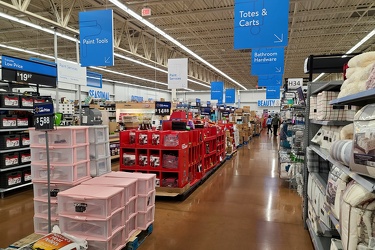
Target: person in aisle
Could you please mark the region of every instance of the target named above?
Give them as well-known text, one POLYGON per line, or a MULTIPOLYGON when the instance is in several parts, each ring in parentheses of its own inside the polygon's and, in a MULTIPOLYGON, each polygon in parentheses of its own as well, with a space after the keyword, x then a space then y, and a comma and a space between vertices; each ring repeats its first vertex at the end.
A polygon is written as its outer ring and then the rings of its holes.
POLYGON ((281 122, 279 117, 278 114, 275 114, 274 118, 273 118, 271 123, 273 127, 273 131, 275 138, 277 135, 278 128, 281 122))
POLYGON ((272 135, 272 127, 271 129, 272 123, 272 119, 271 115, 269 115, 267 121, 266 119, 267 130, 267 134, 269 134, 269 131, 272 135))

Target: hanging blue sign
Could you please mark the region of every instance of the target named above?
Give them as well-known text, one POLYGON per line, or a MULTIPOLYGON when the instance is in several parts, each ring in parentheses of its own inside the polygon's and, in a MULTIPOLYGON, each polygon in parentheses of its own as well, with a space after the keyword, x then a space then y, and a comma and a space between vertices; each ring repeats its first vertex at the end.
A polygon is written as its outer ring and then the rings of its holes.
POLYGON ((87 84, 85 85, 92 87, 98 88, 102 88, 102 74, 97 73, 93 72, 87 71, 87 84))
POLYGON ((262 76, 258 76, 258 87, 278 86, 280 87, 282 85, 282 81, 283 81, 282 75, 260 75, 262 76))
POLYGON ((82 67, 93 66, 114 66, 113 20, 113 10, 107 9, 109 10, 102 10, 79 12, 79 19, 80 41, 80 58, 82 67))
POLYGON ((224 82, 211 82, 211 100, 218 100, 219 103, 222 103, 223 99, 224 89, 224 82))
POLYGON ((272 48, 254 49, 252 50, 251 65, 251 75, 283 75, 284 71, 284 48, 280 47, 278 48, 272 48))
POLYGON ((132 95, 131 97, 131 101, 134 102, 143 102, 144 98, 141 96, 136 96, 132 95))
POLYGON ((280 99, 280 86, 267 86, 266 89, 266 99, 280 99))
POLYGON ((56 65, 46 64, 44 63, 27 60, 22 59, 3 55, 1 58, 2 58, 1 64, 3 68, 10 69, 23 72, 28 72, 43 75, 54 77, 58 76, 57 75, 57 70, 56 65))
POLYGON ((243 49, 269 47, 284 47, 288 45, 288 28, 289 6, 289 0, 280 0, 276 1, 264 0, 235 0, 234 21, 234 49, 243 49))
POLYGON ((225 92, 225 103, 227 104, 231 103, 235 103, 235 89, 226 89, 225 92))

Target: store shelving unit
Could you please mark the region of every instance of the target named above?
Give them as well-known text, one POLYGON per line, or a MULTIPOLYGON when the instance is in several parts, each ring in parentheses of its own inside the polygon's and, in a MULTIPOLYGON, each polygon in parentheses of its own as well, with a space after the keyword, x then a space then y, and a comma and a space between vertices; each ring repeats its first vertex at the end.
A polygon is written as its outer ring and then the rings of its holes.
MULTIPOLYGON (((339 168, 359 184, 371 192, 375 192, 375 179, 357 174, 351 171, 348 167, 332 158, 328 150, 321 148, 310 141, 322 125, 329 126, 343 126, 352 122, 346 121, 325 121, 309 120, 306 127, 308 136, 306 136, 305 141, 308 148, 315 152, 321 159, 339 168)), ((362 106, 374 102, 375 94, 375 89, 374 89, 330 101, 330 105, 349 105, 362 106)), ((329 250, 330 236, 326 234, 325 237, 316 235, 307 216, 307 186, 305 184, 304 197, 304 220, 309 231, 314 244, 315 249, 320 249, 329 250)), ((333 82, 323 83, 310 83, 308 91, 308 110, 309 108, 309 97, 322 91, 338 91, 341 85, 337 80, 333 82)), ((304 169, 305 173, 304 177, 307 185, 308 175, 310 174, 314 175, 317 185, 320 185, 321 189, 325 190, 328 178, 328 174, 324 173, 308 173, 306 164, 304 169)), ((335 218, 327 205, 325 203, 321 208, 328 214, 333 226, 330 230, 335 230, 338 235, 340 234, 340 224, 337 218, 335 218)), ((329 229, 321 223, 320 224, 323 229, 329 229)), ((309 115, 309 109, 307 113, 309 115)))

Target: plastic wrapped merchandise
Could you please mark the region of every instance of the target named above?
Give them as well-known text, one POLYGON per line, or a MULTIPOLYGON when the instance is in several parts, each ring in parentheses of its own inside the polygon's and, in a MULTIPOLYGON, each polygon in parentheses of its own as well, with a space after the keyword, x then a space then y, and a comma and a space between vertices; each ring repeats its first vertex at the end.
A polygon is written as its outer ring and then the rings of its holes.
POLYGON ((357 112, 354 119, 353 151, 351 155, 350 165, 350 169, 355 172, 366 175, 371 177, 375 177, 375 104, 367 105, 357 112))
POLYGON ((353 181, 347 185, 342 197, 340 213, 340 219, 341 237, 344 250, 359 249, 369 245, 369 241, 374 236, 375 232, 374 228, 375 220, 374 216, 375 214, 375 194, 371 193, 362 186, 353 181))
POLYGON ((342 193, 345 189, 350 179, 348 175, 345 173, 339 168, 335 166, 333 166, 331 171, 329 174, 326 190, 326 201, 331 210, 333 215, 337 218, 339 219, 340 213, 340 209, 342 193))
POLYGON ((331 241, 331 243, 330 250, 343 250, 343 248, 341 240, 332 238, 331 241))
POLYGON ((342 163, 347 166, 351 165, 350 164, 350 160, 352 153, 352 149, 353 141, 351 140, 340 140, 333 143, 330 149, 330 154, 332 158, 342 163))

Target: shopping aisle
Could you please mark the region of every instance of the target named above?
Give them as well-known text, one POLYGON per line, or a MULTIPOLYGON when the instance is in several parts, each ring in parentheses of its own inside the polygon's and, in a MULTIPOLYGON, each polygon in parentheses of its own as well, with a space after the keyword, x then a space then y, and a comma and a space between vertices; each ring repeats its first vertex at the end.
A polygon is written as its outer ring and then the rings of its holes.
POLYGON ((277 140, 263 132, 260 137, 256 137, 245 147, 240 148, 237 154, 232 160, 228 161, 208 180, 183 202, 178 203, 168 202, 157 202, 156 209, 155 231, 145 242, 141 250, 177 250, 192 249, 199 250, 218 249, 265 250, 302 249, 306 250, 313 249, 308 232, 303 229, 301 205, 301 198, 293 191, 289 189, 286 183, 278 178, 277 165, 277 140))
MULTIPOLYGON (((186 200, 182 202, 157 201, 154 227, 154 231, 144 242, 139 250, 176 250, 193 249, 197 250, 220 249, 256 249, 263 250, 302 249, 306 250, 313 249, 312 244, 307 231, 303 229, 301 206, 301 199, 294 191, 289 190, 286 183, 278 178, 277 167, 277 141, 263 131, 262 135, 253 139, 250 144, 239 149, 235 157, 227 162, 186 200)), ((27 191, 22 194, 12 196, 0 201, 0 248, 33 232, 32 223, 32 191, 27 191), (5 236, 5 244, 2 242, 5 236)))

